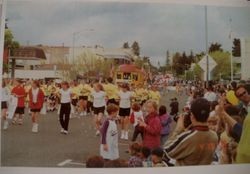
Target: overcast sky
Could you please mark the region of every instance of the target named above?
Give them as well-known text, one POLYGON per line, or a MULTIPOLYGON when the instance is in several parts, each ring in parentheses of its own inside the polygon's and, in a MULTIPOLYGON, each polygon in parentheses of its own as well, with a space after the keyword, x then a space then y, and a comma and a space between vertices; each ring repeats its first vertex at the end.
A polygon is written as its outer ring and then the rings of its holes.
MULTIPOLYGON (((155 64, 158 61, 165 62, 166 49, 172 53, 178 51, 182 52, 185 51, 189 53, 191 49, 196 53, 201 51, 205 51, 205 26, 204 7, 195 5, 160 4, 146 3, 124 3, 112 2, 108 3, 96 2, 53 2, 45 0, 38 2, 18 2, 13 0, 7 4, 7 11, 8 25, 13 32, 16 40, 23 44, 28 44, 61 45, 72 46, 73 32, 83 31, 77 35, 76 45, 101 45, 105 47, 112 48, 121 47, 127 40, 131 45, 134 40, 139 42, 141 49, 141 54, 152 57, 155 64), (93 29, 95 31, 87 31, 93 29)), ((250 7, 222 7, 208 6, 208 33, 209 43, 214 42, 218 42, 222 44, 223 49, 229 50, 231 46, 229 38, 230 28, 230 24, 229 19, 232 18, 232 31, 236 37, 246 37, 250 38, 250 7)))

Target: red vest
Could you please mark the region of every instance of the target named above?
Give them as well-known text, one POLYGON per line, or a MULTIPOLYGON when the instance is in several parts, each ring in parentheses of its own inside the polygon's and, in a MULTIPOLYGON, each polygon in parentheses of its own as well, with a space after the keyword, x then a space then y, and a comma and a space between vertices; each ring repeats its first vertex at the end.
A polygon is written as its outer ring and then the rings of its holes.
POLYGON ((40 89, 39 88, 37 99, 37 103, 34 103, 33 100, 32 87, 29 91, 29 105, 30 109, 41 109, 43 106, 44 98, 44 94, 42 90, 40 89))

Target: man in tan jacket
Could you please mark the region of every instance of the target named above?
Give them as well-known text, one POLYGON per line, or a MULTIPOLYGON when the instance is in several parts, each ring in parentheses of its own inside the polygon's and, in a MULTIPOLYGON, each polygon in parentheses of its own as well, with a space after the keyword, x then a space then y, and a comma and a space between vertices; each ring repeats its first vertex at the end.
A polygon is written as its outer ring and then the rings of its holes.
POLYGON ((215 132, 211 131, 208 127, 207 120, 209 116, 210 108, 210 104, 205 98, 199 98, 192 102, 191 107, 191 113, 190 117, 191 121, 191 125, 188 130, 185 130, 184 123, 184 116, 180 116, 177 123, 176 128, 171 138, 165 143, 164 148, 166 158, 171 158, 176 160, 176 166, 200 165, 208 165, 212 163, 214 154, 218 143, 218 138, 215 132))

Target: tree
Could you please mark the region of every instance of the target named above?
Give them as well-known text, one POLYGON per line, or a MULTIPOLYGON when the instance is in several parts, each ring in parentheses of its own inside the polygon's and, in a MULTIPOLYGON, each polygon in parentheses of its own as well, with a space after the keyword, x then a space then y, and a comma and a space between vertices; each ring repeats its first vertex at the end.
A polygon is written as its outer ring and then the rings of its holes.
POLYGON ((221 47, 222 45, 216 42, 217 43, 211 43, 210 47, 209 48, 209 53, 211 53, 217 51, 223 51, 223 49, 221 47))
POLYGON ((233 51, 232 49, 232 55, 235 57, 241 57, 241 44, 240 39, 234 38, 233 43, 233 48, 232 46, 233 51))
POLYGON ((176 75, 179 76, 177 75, 182 75, 184 73, 185 67, 183 63, 182 57, 179 52, 178 52, 174 54, 173 59, 173 63, 172 67, 173 65, 173 70, 174 70, 176 75))
POLYGON ((12 51, 20 46, 18 42, 14 40, 14 37, 11 30, 10 29, 6 29, 5 31, 4 42, 4 47, 10 49, 12 50, 10 51, 12 51))
POLYGON ((190 61, 190 65, 195 62, 195 58, 192 50, 191 49, 190 54, 188 57, 189 61, 190 61))
POLYGON ((141 55, 140 54, 140 50, 139 43, 135 41, 134 42, 132 45, 132 47, 133 53, 137 56, 141 55))
POLYGON ((123 48, 127 49, 130 48, 129 45, 128 41, 127 43, 126 41, 123 45, 123 48))
POLYGON ((182 61, 184 70, 188 70, 191 64, 191 63, 186 55, 186 54, 184 51, 181 58, 181 60, 180 64, 182 61))
POLYGON ((209 54, 211 55, 209 56, 213 57, 217 64, 217 65, 212 72, 213 76, 213 79, 220 79, 220 75, 222 75, 222 77, 230 77, 230 54, 229 52, 225 52, 217 51, 209 54))
POLYGON ((199 65, 197 64, 196 63, 193 69, 194 79, 196 80, 200 80, 201 78, 201 74, 202 76, 203 71, 199 65))
MULTIPOLYGON (((13 51, 17 48, 21 47, 20 46, 18 42, 14 40, 14 37, 11 30, 6 26, 7 29, 5 29, 4 38, 4 48, 5 52, 7 50, 10 55, 8 53, 9 57, 11 55, 13 55, 13 51)), ((3 72, 7 72, 8 74, 9 68, 8 62, 4 62, 3 64, 3 68, 2 70, 3 72)))

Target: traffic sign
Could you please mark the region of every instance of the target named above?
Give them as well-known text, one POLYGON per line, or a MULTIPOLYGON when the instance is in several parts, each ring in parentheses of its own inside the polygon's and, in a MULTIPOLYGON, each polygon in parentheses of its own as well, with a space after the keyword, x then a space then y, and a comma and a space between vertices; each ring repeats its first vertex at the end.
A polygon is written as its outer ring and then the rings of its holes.
POLYGON ((201 68, 206 72, 207 70, 207 56, 208 56, 209 71, 210 73, 217 65, 217 64, 211 56, 209 55, 205 55, 198 63, 201 68))

